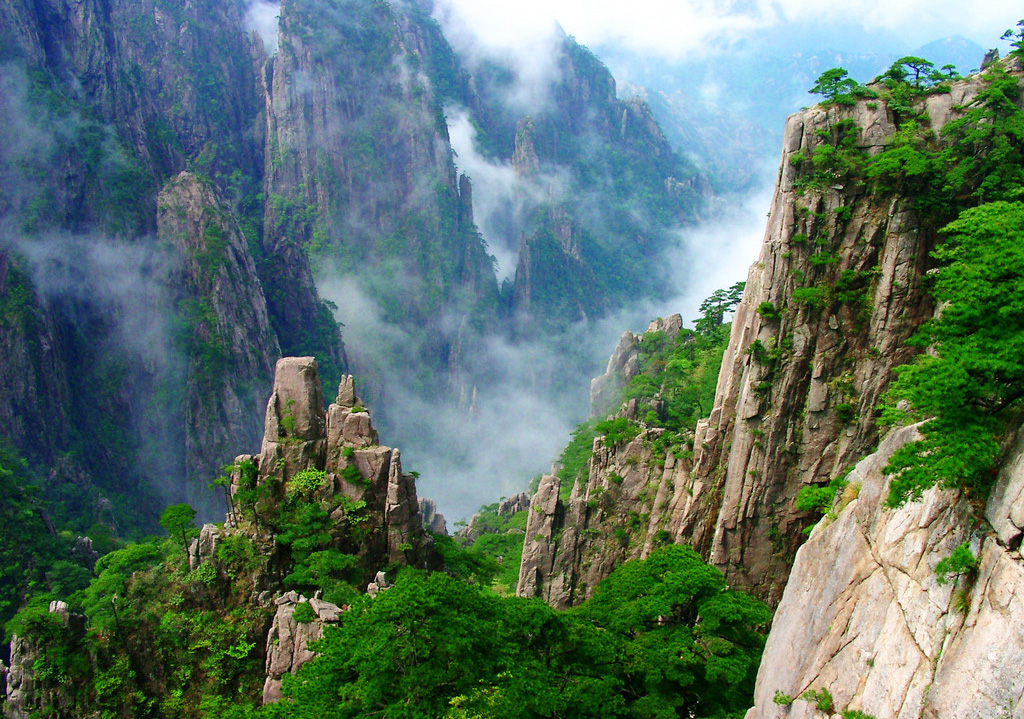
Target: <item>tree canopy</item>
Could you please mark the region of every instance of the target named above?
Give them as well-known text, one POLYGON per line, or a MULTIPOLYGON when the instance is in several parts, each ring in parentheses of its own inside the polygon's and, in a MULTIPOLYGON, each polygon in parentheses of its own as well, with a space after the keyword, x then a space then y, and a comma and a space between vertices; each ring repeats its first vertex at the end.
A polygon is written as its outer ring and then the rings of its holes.
POLYGON ((374 598, 362 598, 317 645, 318 656, 285 682, 286 701, 265 710, 272 716, 335 718, 375 715, 407 719, 498 716, 510 718, 557 717, 720 717, 747 708, 770 613, 758 600, 726 588, 724 577, 686 546, 668 546, 645 559, 625 563, 598 587, 593 598, 576 610, 561 613, 536 600, 497 597, 444 574, 404 570, 393 588, 374 598))
POLYGON ((942 264, 934 273, 933 294, 941 306, 940 316, 922 326, 914 341, 933 347, 933 353, 920 355, 914 363, 896 369, 897 377, 889 393, 890 407, 885 411, 888 419, 902 419, 905 412, 894 405, 900 400, 908 401, 912 417, 929 418, 922 428, 924 439, 901 448, 893 457, 887 470, 892 476, 889 501, 893 506, 919 497, 924 490, 936 484, 948 487, 961 486, 980 494, 990 485, 1004 419, 1024 396, 1024 202, 996 202, 969 209, 945 228, 946 239, 933 254, 942 264))

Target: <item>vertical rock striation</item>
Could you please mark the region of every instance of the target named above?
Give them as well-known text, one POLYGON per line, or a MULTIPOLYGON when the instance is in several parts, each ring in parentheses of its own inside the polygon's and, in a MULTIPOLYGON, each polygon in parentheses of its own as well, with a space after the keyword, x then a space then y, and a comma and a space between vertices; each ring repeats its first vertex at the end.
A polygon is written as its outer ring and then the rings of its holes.
MULTIPOLYGON (((424 529, 419 509, 414 476, 403 472, 399 450, 380 445, 368 413, 355 396, 351 375, 343 378, 334 402, 325 410, 317 363, 313 357, 286 357, 277 362, 272 393, 267 404, 264 435, 260 455, 243 455, 237 458, 231 491, 236 493, 244 480, 239 467, 246 462, 252 462, 258 473, 258 483, 270 485, 273 496, 283 497, 292 477, 307 470, 323 471, 327 494, 340 493, 357 502, 364 502, 366 518, 358 545, 339 548, 358 555, 366 577, 372 577, 379 568, 392 563, 429 568, 439 566, 431 538, 424 529)), ((341 522, 346 511, 338 506, 331 515, 341 522)))
MULTIPOLYGON (((660 461, 644 455, 647 438, 642 435, 626 446, 595 451, 588 487, 608 487, 610 472, 625 479, 631 472, 650 478, 641 491, 629 491, 626 481, 597 498, 580 487, 585 533, 574 546, 563 539, 549 543, 542 565, 567 567, 560 585, 577 586, 603 578, 615 564, 664 539, 691 544, 723 570, 732 586, 751 590, 773 605, 778 602, 810 516, 795 509, 795 498, 801 487, 825 484, 870 452, 879 440, 874 411, 888 386, 893 368, 910 360, 916 351, 906 341, 934 311, 922 285, 938 230, 919 219, 911 199, 875 190, 864 182, 811 185, 799 175, 798 165, 849 123, 857 150, 869 156, 878 153, 896 130, 884 102, 862 101, 851 107, 816 107, 794 115, 787 121, 781 167, 760 257, 750 269, 743 298, 736 311, 710 417, 698 423, 692 439, 693 459, 660 461), (647 532, 624 553, 609 542, 633 511, 647 532), (611 521, 595 522, 594 508, 611 501, 602 511, 611 521), (618 469, 629 458, 629 471, 618 469)), ((937 132, 977 95, 982 81, 971 78, 954 84, 950 94, 927 96, 922 109, 937 132)), ((607 387, 619 386, 629 374, 632 340, 625 337, 604 376, 594 382, 592 395, 599 403, 607 387)), ((1014 514, 1004 530, 1013 535, 1022 518, 1014 514)), ((584 599, 586 593, 570 594, 572 603, 584 599)), ((572 501, 552 513, 572 511, 572 501)), ((628 404, 619 413, 629 417, 628 404)))
POLYGON ((257 448, 260 440, 259 408, 272 382, 274 365, 281 352, 270 322, 265 299, 248 246, 230 209, 211 184, 190 173, 182 173, 163 188, 158 200, 158 225, 160 238, 174 247, 183 259, 180 279, 174 283, 183 293, 178 305, 187 333, 188 364, 185 381, 185 467, 189 501, 199 506, 209 501, 206 484, 220 474, 221 466, 231 461, 241 447, 257 448))

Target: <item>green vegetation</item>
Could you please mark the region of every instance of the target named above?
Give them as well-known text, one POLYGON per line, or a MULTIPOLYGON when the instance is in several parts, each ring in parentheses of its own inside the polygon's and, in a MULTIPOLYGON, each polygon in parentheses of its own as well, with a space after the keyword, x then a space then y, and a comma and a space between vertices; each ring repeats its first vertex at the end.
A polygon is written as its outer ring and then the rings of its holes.
POLYGON ((689 547, 671 546, 620 567, 596 589, 593 599, 576 610, 560 613, 536 600, 502 599, 445 575, 406 570, 399 575, 394 588, 373 599, 361 598, 317 646, 320 655, 284 682, 287 701, 261 711, 270 716, 333 718, 363 716, 370 712, 413 718, 489 716, 514 717, 580 717, 723 716, 746 709, 763 642, 762 629, 771 616, 766 607, 746 595, 727 589, 722 574, 704 564, 689 547))
POLYGON ((976 575, 978 568, 979 560, 971 550, 969 541, 965 541, 954 549, 952 553, 937 563, 935 569, 937 581, 941 586, 955 580, 964 575, 971 577, 976 575))
POLYGON ((5 625, 32 595, 55 592, 65 596, 81 589, 88 584, 92 572, 83 561, 75 561, 72 549, 73 535, 67 532, 53 535, 46 513, 39 486, 27 463, 12 449, 0 442, 0 494, 3 498, 0 508, 0 613, 0 626, 5 625))
POLYGON ((854 105, 859 98, 874 96, 869 90, 848 76, 848 72, 842 68, 832 68, 824 72, 818 77, 814 86, 808 91, 812 94, 817 94, 825 97, 824 105, 854 105))
POLYGON ((963 487, 975 496, 984 496, 993 478, 992 470, 1000 453, 1000 439, 1009 421, 1016 416, 1024 391, 1024 268, 1024 202, 996 202, 968 210, 945 229, 945 239, 933 255, 942 263, 933 273, 932 293, 943 306, 940 316, 924 325, 914 338, 918 346, 932 346, 933 353, 920 355, 914 363, 898 368, 883 416, 889 423, 928 418, 921 430, 924 438, 898 449, 885 470, 892 475, 889 502, 893 507, 918 497, 930 486, 963 487), (906 400, 909 410, 896 403, 906 400))
MULTIPOLYGON (((519 511, 513 514, 499 515, 497 502, 480 508, 474 520, 474 533, 480 533, 463 551, 472 565, 472 571, 464 571, 456 575, 477 580, 501 596, 514 596, 518 579, 529 509, 519 511)), ((445 563, 451 566, 452 553, 445 553, 445 563)))

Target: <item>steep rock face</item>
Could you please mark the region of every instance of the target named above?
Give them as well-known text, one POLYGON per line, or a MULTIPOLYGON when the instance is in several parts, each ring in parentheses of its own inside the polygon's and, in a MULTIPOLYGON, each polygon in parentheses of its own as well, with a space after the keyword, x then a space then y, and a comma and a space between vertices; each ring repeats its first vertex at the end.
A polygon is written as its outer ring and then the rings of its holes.
POLYGON ((558 72, 541 90, 547 101, 523 116, 523 108, 500 100, 514 89, 515 78, 506 74, 482 72, 477 81, 482 109, 473 109, 488 140, 499 155, 508 158, 531 198, 518 222, 500 229, 504 237, 492 238, 518 250, 518 261, 507 304, 520 329, 548 324, 554 318, 571 321, 597 317, 638 297, 661 296, 667 289, 667 278, 658 258, 668 242, 667 226, 693 222, 709 189, 701 174, 672 150, 645 103, 639 99, 619 100, 612 75, 590 51, 565 36, 557 49, 558 72))
MULTIPOLYGON (((273 391, 267 405, 264 435, 260 454, 238 456, 233 477, 232 493, 237 493, 244 480, 238 467, 248 461, 256 466, 259 484, 269 484, 274 496, 282 497, 295 474, 309 470, 324 472, 324 493, 342 493, 352 501, 365 503, 365 518, 358 546, 338 547, 359 556, 366 577, 372 577, 379 568, 391 562, 432 569, 439 564, 431 539, 424 530, 416 493, 415 476, 402 472, 400 450, 380 445, 368 413, 355 396, 351 375, 343 378, 335 401, 325 410, 317 363, 313 357, 295 358, 280 359, 276 365, 273 391)), ((345 509, 339 506, 332 515, 339 521, 345 517, 345 509)))
MULTIPOLYGON (((922 284, 936 236, 935 229, 921 224, 909 199, 875 194, 854 183, 818 191, 798 184, 796 153, 809 154, 832 133, 834 124, 848 116, 853 122, 857 147, 870 155, 880 150, 895 130, 884 103, 861 102, 847 110, 816 107, 793 116, 787 122, 781 168, 761 256, 749 273, 743 299, 735 314, 731 339, 724 357, 714 407, 706 427, 698 427, 693 476, 704 488, 693 487, 694 506, 668 527, 678 539, 698 546, 735 586, 754 588, 771 603, 777 602, 807 519, 793 507, 800 487, 826 482, 866 454, 878 440, 873 413, 889 383, 892 368, 910 360, 915 352, 905 341, 933 311, 922 284), (829 301, 807 303, 807 289, 833 293, 829 301)), ((976 79, 956 84, 950 94, 927 97, 924 108, 937 132, 977 93, 981 83, 976 79)))
MULTIPOLYGON (((123 523, 151 527, 161 504, 187 499, 202 507, 207 501, 199 497, 228 445, 258 441, 247 406, 229 407, 236 398, 225 397, 224 416, 212 411, 185 430, 183 373, 173 338, 173 295, 180 292, 202 303, 197 287, 169 286, 184 281, 156 240, 158 189, 188 164, 213 179, 237 201, 252 202, 258 193, 263 141, 258 116, 262 109, 249 34, 243 27, 244 3, 98 0, 6 3, 0 15, 3 148, 0 152, 0 243, 6 281, 0 283, 0 304, 21 306, 3 326, 5 344, 15 350, 0 372, 0 416, 11 413, 0 429, 31 462, 55 468, 48 490, 73 497, 70 513, 98 519, 104 492, 133 496, 123 523), (188 443, 189 461, 183 461, 182 443, 188 443)), ((235 343, 225 364, 249 364, 249 348, 235 343)), ((256 398, 264 393, 271 373, 264 367, 262 386, 244 390, 256 398)), ((222 322, 252 318, 221 316, 222 322)))
MULTIPOLYGON (((675 462, 663 496, 653 507, 647 536, 636 545, 649 548, 662 531, 673 541, 691 544, 725 573, 731 585, 752 590, 772 605, 778 602, 809 517, 795 509, 795 498, 802 486, 826 483, 869 452, 878 440, 874 412, 888 386, 892 368, 911 360, 916 351, 905 342, 934 311, 922 285, 937 231, 921 222, 910 199, 874 192, 864 183, 817 185, 805 182, 798 165, 824 143, 834 142, 842 120, 850 120, 857 150, 870 155, 879 152, 895 130, 884 102, 861 102, 851 107, 811 108, 788 119, 781 167, 760 258, 750 269, 743 298, 736 311, 710 417, 697 423, 692 441, 693 460, 675 462)), ((976 78, 954 84, 951 94, 926 97, 923 108, 936 132, 979 92, 980 81, 976 78)), ((606 384, 614 386, 629 369, 629 338, 609 365, 610 373, 594 382, 598 398, 606 384)), ((615 524, 593 524, 584 545, 603 542, 615 532, 615 524)), ((578 559, 567 562, 569 583, 579 583, 585 573, 578 559)), ((657 461, 646 473, 670 472, 657 461)), ((612 512, 616 518, 629 514, 629 505, 612 512)), ((647 461, 638 456, 634 469, 647 461)))
POLYGON ((44 461, 54 456, 60 444, 58 438, 66 435, 70 427, 71 392, 66 366, 62 360, 58 326, 51 314, 38 301, 29 279, 12 259, 8 251, 0 246, 0 343, 4 348, 4 361, 0 363, 0 420, 5 438, 21 449, 31 461, 44 461))
MULTIPOLYGON (((458 182, 441 108, 442 91, 423 68, 451 64, 451 53, 435 25, 413 5, 368 4, 351 0, 316 2, 293 0, 281 6, 280 48, 265 72, 267 118, 265 247, 269 253, 295 255, 305 246, 326 271, 350 276, 383 307, 384 319, 407 328, 418 344, 401 351, 418 353, 437 370, 446 367, 449 354, 458 351, 459 328, 464 318, 495 304, 497 290, 489 258, 465 208, 470 185, 458 182)), ((276 279, 268 293, 272 305, 288 305, 293 280, 286 276, 276 279)), ((281 329, 283 345, 293 347, 292 335, 301 331, 301 322, 289 319, 287 331, 281 329)))
MULTIPOLYGON (((1019 553, 1004 546, 993 531, 971 531, 973 509, 957 491, 928 490, 921 500, 895 510, 884 508, 888 480, 880 472, 895 449, 916 437, 915 427, 894 431, 873 454, 861 461, 847 479, 861 490, 832 523, 824 519, 798 553, 792 573, 775 616, 758 677, 754 706, 747 719, 820 716, 812 702, 797 700, 786 706, 773 701, 778 691, 793 698, 808 690, 828 689, 836 712, 849 708, 879 717, 912 718, 1019 716, 1024 679, 1017 668, 1024 655, 1024 632, 1020 630, 1024 609, 1024 568, 1019 553), (935 566, 963 541, 968 541, 980 560, 977 575, 939 585, 935 566)), ((1024 484, 1020 469, 1021 445, 1015 446, 1002 476, 1018 492, 1024 484)), ((993 497, 987 511, 998 514, 1000 502, 993 497)))
POLYGON ((205 485, 244 447, 257 448, 261 434, 258 413, 272 381, 273 367, 281 352, 267 313, 266 303, 249 249, 229 207, 219 197, 213 186, 188 173, 182 173, 163 188, 158 201, 158 225, 160 238, 175 247, 183 258, 182 277, 176 284, 184 293, 178 304, 189 332, 185 406, 185 463, 187 484, 193 491, 187 496, 193 504, 208 496, 205 485))
MULTIPOLYGON (((40 715, 42 710, 51 715, 67 716, 68 703, 60 685, 41 685, 36 675, 38 669, 36 665, 42 654, 40 644, 32 637, 21 637, 12 634, 10 644, 10 667, 6 674, 5 701, 0 702, 0 708, 8 719, 29 719, 40 715)), ((81 615, 71 613, 67 604, 61 601, 51 601, 48 612, 60 623, 70 645, 85 633, 85 618, 81 615)))
POLYGON ((424 528, 433 534, 448 535, 446 520, 443 514, 439 513, 433 500, 426 498, 420 498, 419 503, 419 509, 424 528))
POLYGON ((266 678, 263 691, 263 704, 279 701, 282 697, 281 688, 283 676, 288 673, 294 673, 316 655, 307 647, 313 642, 323 637, 323 630, 326 625, 337 623, 342 611, 341 607, 316 597, 308 600, 295 592, 288 592, 277 599, 275 616, 267 637, 266 678), (300 603, 307 603, 315 616, 312 620, 303 622, 297 621, 294 616, 295 610, 300 603))

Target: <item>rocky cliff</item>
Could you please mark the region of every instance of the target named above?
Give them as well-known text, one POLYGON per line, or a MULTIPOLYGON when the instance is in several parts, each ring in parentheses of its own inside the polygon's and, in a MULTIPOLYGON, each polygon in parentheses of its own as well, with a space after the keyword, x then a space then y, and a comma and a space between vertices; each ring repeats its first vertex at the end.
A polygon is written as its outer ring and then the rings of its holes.
POLYGON ((186 394, 184 404, 186 486, 190 489, 188 500, 196 506, 210 504, 205 485, 236 455, 239 447, 258 447, 261 434, 258 411, 273 380, 274 366, 281 352, 269 318, 266 302, 249 247, 230 207, 221 199, 212 182, 204 182, 191 173, 182 173, 163 188, 158 199, 158 236, 177 250, 182 262, 181 276, 171 283, 182 292, 177 303, 186 335, 183 340, 188 360, 185 379, 186 394))
POLYGON ((1020 464, 1024 445, 1016 439, 998 480, 999 491, 987 503, 984 523, 970 503, 959 491, 930 489, 921 499, 896 510, 884 507, 888 480, 880 471, 893 451, 916 436, 915 426, 895 431, 850 473, 844 501, 835 508, 839 516, 822 520, 799 551, 775 617, 758 676, 754 707, 746 718, 812 717, 856 710, 875 717, 912 718, 1019 716, 1023 709, 1024 679, 1017 668, 1024 655, 1024 634, 1020 629, 1024 611, 1024 567, 1015 540, 1020 534, 997 532, 1020 507, 1004 502, 1006 495, 1018 496, 1024 486, 1020 464), (958 575, 942 575, 940 564, 962 543, 977 555, 977 565, 958 575))
MULTIPOLYGON (((458 356, 462 325, 472 317, 476 323, 495 307, 497 288, 489 256, 473 224, 469 182, 457 177, 442 108, 454 58, 435 23, 413 4, 294 0, 281 7, 280 47, 265 69, 267 140, 265 156, 265 244, 269 252, 310 253, 324 277, 346 277, 383 310, 381 319, 404 329, 405 347, 387 347, 388 357, 371 357, 371 347, 364 352, 364 365, 379 373, 384 362, 407 368, 394 357, 405 355, 441 374, 449 368, 449 358, 458 356)), ((288 295, 294 283, 289 276, 276 277, 269 292, 272 305, 288 295)), ((296 317, 287 330, 292 336, 309 330, 296 317)))
POLYGON ((262 52, 244 28, 242 3, 153 1, 141 2, 57 2, 7 4, 0 15, 3 138, 0 160, 0 299, 4 309, 0 331, 13 351, 0 369, 0 416, 10 417, 0 432, 36 466, 52 470, 47 491, 62 501, 81 532, 96 521, 109 522, 97 509, 117 497, 120 533, 151 525, 162 504, 187 498, 202 508, 226 446, 258 442, 249 406, 267 391, 278 342, 271 338, 290 312, 315 330, 303 352, 317 352, 340 371, 346 365, 336 323, 320 303, 303 258, 262 251, 257 203, 262 172, 263 134, 258 118, 264 109, 253 58, 262 52), (222 247, 202 249, 196 236, 188 243, 185 269, 158 239, 158 191, 187 166, 215 186, 217 227, 231 229, 224 238, 231 256, 250 258, 238 265, 213 258, 222 247), (276 304, 269 316, 256 288, 275 272, 290 275, 293 303, 276 304), (234 391, 200 409, 197 398, 214 396, 206 382, 218 373, 211 363, 239 370, 234 391), (220 344, 191 333, 204 311, 229 341, 220 344), (200 255, 228 274, 228 284, 196 274, 200 255), (240 302, 252 305, 252 314, 227 308, 231 291, 244 287, 240 302), (176 331, 176 315, 183 309, 187 331, 176 331), (257 345, 251 349, 238 340, 251 331, 257 345))
POLYGON ((352 376, 343 377, 335 401, 325 410, 317 363, 314 358, 283 358, 277 362, 272 393, 268 401, 260 455, 238 456, 232 478, 232 495, 237 495, 252 480, 241 467, 251 464, 256 474, 255 483, 266 487, 272 497, 284 497, 294 476, 312 471, 323 474, 314 492, 338 499, 330 514, 338 520, 345 519, 355 501, 359 506, 361 530, 346 539, 338 537, 339 544, 360 557, 365 576, 372 577, 377 570, 391 562, 431 568, 438 563, 420 517, 414 475, 403 473, 399 450, 380 445, 368 413, 356 397, 352 376))
MULTIPOLYGON (((923 286, 938 228, 920 214, 914 198, 866 181, 843 164, 812 164, 812 157, 874 157, 895 134, 894 113, 883 100, 863 100, 851 106, 818 106, 793 116, 787 123, 781 167, 760 257, 748 274, 745 292, 733 319, 731 337, 723 359, 713 408, 677 453, 655 453, 656 424, 625 445, 607 447, 598 439, 587 479, 573 488, 568 504, 547 484, 534 500, 553 529, 527 535, 521 590, 560 603, 582 601, 586 589, 624 558, 643 553, 658 539, 690 543, 724 571, 731 584, 752 590, 772 604, 778 602, 809 516, 794 507, 800 487, 822 484, 843 472, 872 450, 878 441, 875 413, 890 380, 892 368, 910 360, 916 351, 906 340, 934 312, 923 286)), ((952 85, 951 92, 922 97, 919 110, 936 133, 965 111, 986 82, 974 77, 952 85)), ((616 386, 629 364, 633 345, 628 341, 616 351, 620 366, 594 385, 597 400, 605 385, 616 386)))

